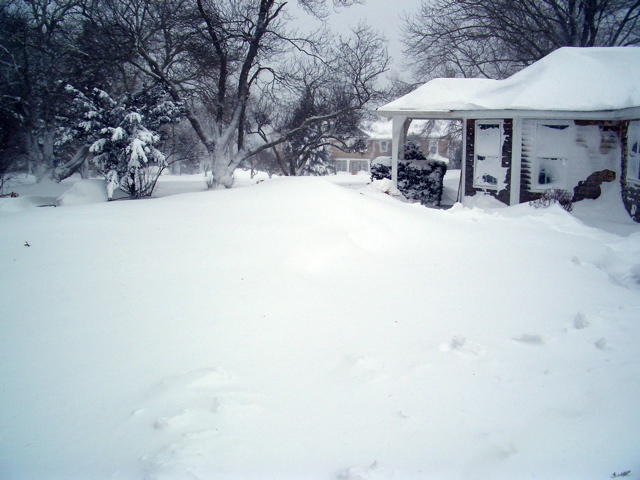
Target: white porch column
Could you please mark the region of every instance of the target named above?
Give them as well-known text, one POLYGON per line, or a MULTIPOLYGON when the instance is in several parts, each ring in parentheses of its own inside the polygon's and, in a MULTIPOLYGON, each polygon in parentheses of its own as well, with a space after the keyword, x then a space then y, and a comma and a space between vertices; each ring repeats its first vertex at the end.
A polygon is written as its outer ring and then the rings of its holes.
POLYGON ((461 169, 458 194, 457 201, 462 203, 464 199, 466 190, 466 171, 468 167, 466 155, 467 155, 467 119, 463 117, 462 122, 462 150, 461 169))
POLYGON ((517 205, 520 201, 521 174, 522 158, 522 127, 523 119, 518 117, 513 118, 512 133, 512 148, 511 167, 510 194, 509 205, 517 205))
POLYGON ((395 188, 397 188, 398 178, 398 160, 403 159, 404 157, 404 146, 408 129, 411 122, 412 121, 405 116, 392 116, 392 153, 391 157, 392 161, 392 180, 395 188))

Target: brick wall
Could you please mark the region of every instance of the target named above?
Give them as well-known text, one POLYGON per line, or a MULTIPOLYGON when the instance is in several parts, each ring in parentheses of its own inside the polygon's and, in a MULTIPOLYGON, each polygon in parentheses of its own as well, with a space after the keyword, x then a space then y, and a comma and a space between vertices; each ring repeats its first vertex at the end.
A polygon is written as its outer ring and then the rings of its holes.
POLYGON ((598 199, 602 192, 601 187, 602 183, 616 181, 616 173, 610 170, 607 169, 595 172, 590 175, 584 181, 580 181, 573 191, 573 202, 587 199, 598 199))

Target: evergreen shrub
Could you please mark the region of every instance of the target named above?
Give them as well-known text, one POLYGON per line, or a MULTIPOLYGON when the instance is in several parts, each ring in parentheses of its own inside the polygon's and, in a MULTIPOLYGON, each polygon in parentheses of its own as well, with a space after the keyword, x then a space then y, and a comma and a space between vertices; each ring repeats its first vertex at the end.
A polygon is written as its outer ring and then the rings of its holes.
MULTIPOLYGON (((423 205, 432 207, 440 205, 443 193, 443 181, 447 167, 445 163, 437 160, 427 159, 416 144, 408 141, 405 145, 405 159, 398 162, 398 190, 408 199, 419 202, 423 205)), ((374 161, 371 166, 371 180, 391 179, 391 166, 381 162, 374 161)))

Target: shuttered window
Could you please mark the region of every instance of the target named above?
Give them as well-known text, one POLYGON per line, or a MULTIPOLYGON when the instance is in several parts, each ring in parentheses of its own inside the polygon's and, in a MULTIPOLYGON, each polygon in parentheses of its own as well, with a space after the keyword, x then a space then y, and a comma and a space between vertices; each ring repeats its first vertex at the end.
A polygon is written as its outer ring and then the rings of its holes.
POLYGON ((640 183, 640 121, 632 121, 629 125, 627 140, 627 180, 636 183, 640 183))

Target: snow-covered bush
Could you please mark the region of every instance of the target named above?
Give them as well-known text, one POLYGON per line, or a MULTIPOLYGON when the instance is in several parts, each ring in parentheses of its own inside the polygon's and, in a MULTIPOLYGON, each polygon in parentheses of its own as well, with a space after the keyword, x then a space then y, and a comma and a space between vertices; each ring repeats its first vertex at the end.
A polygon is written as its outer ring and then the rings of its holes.
POLYGON ((335 175, 336 171, 335 165, 329 161, 329 153, 326 147, 321 148, 316 150, 309 155, 309 158, 302 171, 302 174, 306 176, 318 176, 335 175))
POLYGON ((379 180, 387 179, 391 179, 392 175, 391 166, 391 162, 390 158, 386 157, 379 157, 373 160, 372 160, 370 168, 372 181, 379 180))
MULTIPOLYGON (((417 144, 408 141, 405 145, 405 159, 398 162, 398 190, 407 198, 427 206, 439 206, 442 198, 443 190, 443 181, 447 167, 445 163, 437 160, 427 160, 417 144)), ((386 163, 379 163, 374 161, 371 166, 371 175, 372 181, 391 177, 391 166, 386 163)))
POLYGON ((137 96, 133 99, 126 98, 122 101, 115 101, 106 91, 95 89, 86 94, 68 85, 67 91, 74 95, 74 102, 82 119, 76 126, 79 136, 83 136, 90 145, 90 151, 93 155, 93 162, 107 181, 107 198, 112 199, 114 192, 118 188, 134 198, 149 196, 153 193, 157 180, 167 164, 164 154, 155 146, 160 142, 161 136, 157 131, 163 124, 176 122, 181 114, 181 109, 167 98, 166 94, 160 89, 155 89, 137 96))
POLYGON ((568 212, 573 211, 573 197, 571 193, 565 190, 559 189, 548 189, 537 199, 528 203, 536 208, 544 208, 549 207, 552 203, 557 203, 568 212))

